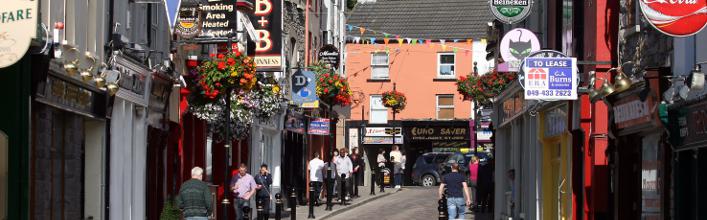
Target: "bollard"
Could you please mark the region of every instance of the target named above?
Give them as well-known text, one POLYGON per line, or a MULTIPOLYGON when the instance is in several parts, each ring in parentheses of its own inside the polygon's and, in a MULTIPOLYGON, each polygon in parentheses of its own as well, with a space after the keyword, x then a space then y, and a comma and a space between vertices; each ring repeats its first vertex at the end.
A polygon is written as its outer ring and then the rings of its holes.
POLYGON ((443 198, 439 200, 438 201, 438 219, 441 220, 448 220, 447 208, 445 196, 443 196, 443 198))
POLYGON ((275 196, 276 200, 275 219, 277 220, 281 220, 282 214, 283 203, 282 199, 282 195, 279 193, 278 192, 275 196))
POLYGON ((380 191, 382 194, 385 190, 384 191, 384 186, 385 184, 384 183, 385 179, 384 181, 385 176, 382 169, 381 170, 379 174, 380 175, 379 179, 380 177, 380 191))
POLYGON ((256 219, 259 220, 264 219, 264 212, 263 201, 259 199, 256 199, 256 205, 257 215, 256 219))
POLYGON ((291 193, 289 198, 290 206, 290 214, 291 220, 296 220, 296 206, 297 199, 296 190, 294 187, 291 189, 291 193))
POLYGON ((244 210, 242 210, 244 214, 243 217, 244 220, 251 220, 250 213, 251 215, 250 211, 251 213, 251 208, 247 206, 246 206, 242 208, 244 210))
POLYGON ((375 195, 375 172, 372 172, 371 175, 370 191, 370 195, 375 195))
POLYGON ((346 202, 346 197, 345 199, 346 193, 346 182, 345 180, 346 174, 341 174, 341 189, 340 194, 341 204, 343 205, 347 205, 346 202))
POLYGON ((309 208, 308 219, 313 219, 315 218, 314 213, 315 191, 314 186, 314 182, 310 182, 309 185, 309 208))
POLYGON ((333 207, 332 201, 333 189, 333 182, 331 177, 331 173, 332 171, 331 166, 327 166, 327 174, 325 178, 326 187, 327 195, 327 204, 325 210, 327 211, 331 211, 333 207))

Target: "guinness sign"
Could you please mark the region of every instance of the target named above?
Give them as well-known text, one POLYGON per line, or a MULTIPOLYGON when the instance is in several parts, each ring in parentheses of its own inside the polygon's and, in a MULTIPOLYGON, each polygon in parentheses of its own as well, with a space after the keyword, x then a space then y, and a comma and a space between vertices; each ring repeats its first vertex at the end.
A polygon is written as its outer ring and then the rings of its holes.
POLYGON ((192 38, 199 34, 201 30, 202 24, 200 17, 202 12, 199 9, 197 4, 187 4, 185 1, 180 7, 177 19, 175 26, 176 33, 183 38, 192 38))

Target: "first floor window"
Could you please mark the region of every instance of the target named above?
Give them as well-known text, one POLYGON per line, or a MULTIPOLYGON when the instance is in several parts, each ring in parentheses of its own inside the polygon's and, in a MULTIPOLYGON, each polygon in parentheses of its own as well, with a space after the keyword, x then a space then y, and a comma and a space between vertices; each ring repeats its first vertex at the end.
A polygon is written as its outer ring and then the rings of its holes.
POLYGON ((452 53, 442 53, 438 54, 438 78, 455 78, 455 55, 452 53))
POLYGON ((388 53, 382 52, 378 52, 376 53, 372 53, 371 56, 371 79, 389 79, 389 66, 388 53))
POLYGON ((446 120, 450 119, 454 119, 454 110, 453 95, 449 94, 444 94, 446 95, 437 95, 436 108, 436 115, 437 119, 442 119, 446 120))
POLYGON ((383 105, 382 100, 382 95, 371 95, 370 98, 370 108, 369 123, 376 124, 383 124, 387 123, 387 114, 388 116, 387 108, 383 105))

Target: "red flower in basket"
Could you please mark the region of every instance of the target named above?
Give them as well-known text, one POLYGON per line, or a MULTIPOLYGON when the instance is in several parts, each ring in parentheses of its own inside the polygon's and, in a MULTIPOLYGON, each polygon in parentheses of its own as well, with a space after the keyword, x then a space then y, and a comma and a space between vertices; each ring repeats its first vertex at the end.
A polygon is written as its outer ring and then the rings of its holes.
POLYGON ((226 68, 226 64, 223 62, 219 62, 218 65, 218 69, 223 70, 226 68))

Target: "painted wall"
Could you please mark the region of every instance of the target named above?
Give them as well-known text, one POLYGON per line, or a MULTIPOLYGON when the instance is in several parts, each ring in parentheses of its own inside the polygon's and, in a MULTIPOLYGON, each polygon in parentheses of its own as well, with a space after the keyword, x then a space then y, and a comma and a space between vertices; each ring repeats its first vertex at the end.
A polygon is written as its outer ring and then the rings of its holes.
MULTIPOLYGON (((436 94, 454 94, 455 118, 465 119, 470 117, 471 111, 471 102, 463 100, 456 90, 455 80, 437 81, 437 65, 438 53, 446 52, 453 53, 452 47, 465 48, 473 47, 465 43, 446 43, 448 51, 443 51, 441 46, 435 42, 431 45, 407 44, 398 45, 393 38, 387 47, 389 51, 389 81, 379 81, 371 82, 371 53, 383 51, 387 48, 384 44, 347 44, 346 73, 353 93, 360 92, 364 94, 360 101, 365 107, 365 119, 368 120, 370 94, 379 94, 393 89, 393 83, 397 83, 397 90, 405 94, 408 102, 406 108, 396 116, 396 120, 415 119, 436 119, 436 94)), ((472 51, 466 52, 459 49, 455 57, 455 78, 472 73, 472 51)), ((361 119, 360 105, 356 105, 352 110, 350 119, 361 119)), ((389 111, 388 120, 392 120, 392 112, 389 111)))

